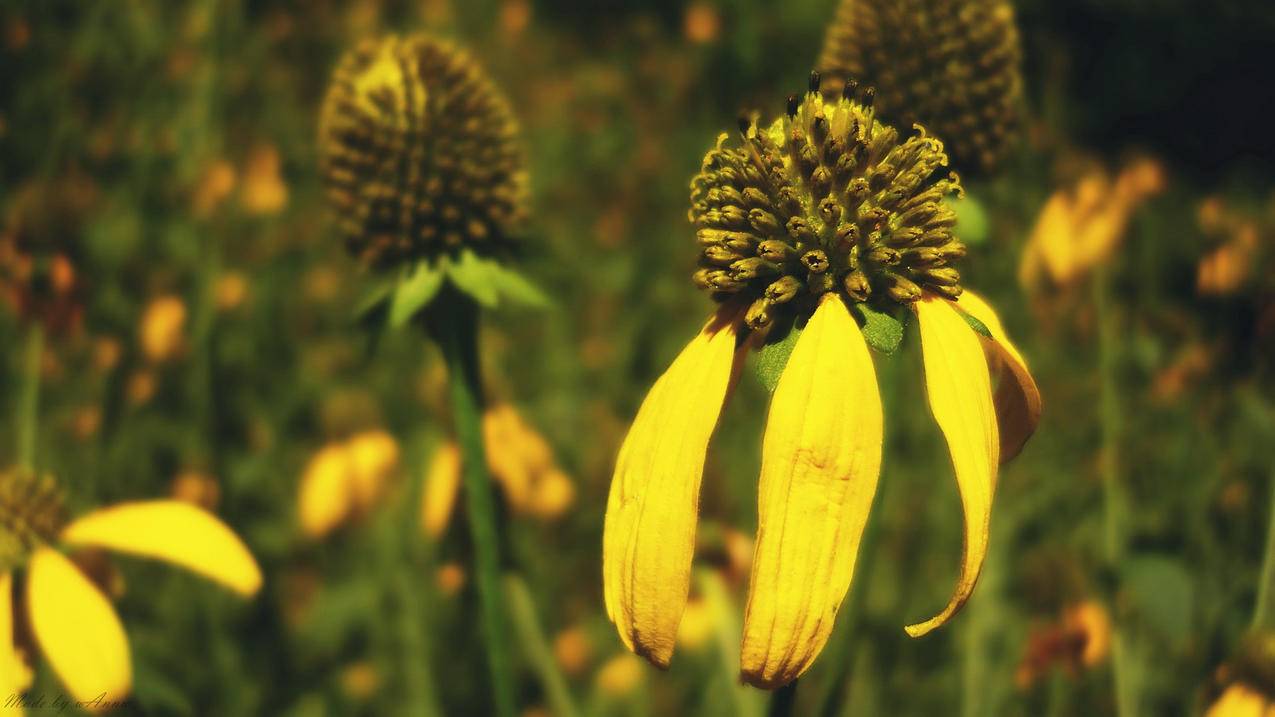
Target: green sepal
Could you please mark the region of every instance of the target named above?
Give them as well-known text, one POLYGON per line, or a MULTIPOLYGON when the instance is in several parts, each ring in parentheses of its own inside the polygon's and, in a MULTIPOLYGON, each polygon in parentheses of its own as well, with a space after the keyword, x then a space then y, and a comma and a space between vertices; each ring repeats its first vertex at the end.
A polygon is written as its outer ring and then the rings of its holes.
POLYGON ((388 324, 390 328, 399 328, 408 323, 419 311, 433 300, 442 286, 446 271, 443 265, 432 265, 423 259, 410 269, 404 278, 397 282, 389 307, 388 324))
POLYGON ((966 244, 972 246, 981 244, 987 241, 989 233, 989 222, 986 211, 980 202, 966 190, 965 196, 959 199, 949 196, 944 199, 955 212, 957 216, 956 235, 966 244))
POLYGON ((463 250, 457 260, 447 266, 446 271, 451 280, 461 292, 467 294, 484 307, 494 308, 502 299, 512 304, 544 309, 551 302, 542 291, 518 272, 505 266, 498 261, 480 257, 468 250, 463 250))
POLYGON ((773 393, 776 387, 801 334, 804 329, 795 325, 782 327, 778 326, 773 327, 766 341, 757 352, 757 359, 754 365, 754 370, 759 380, 769 393, 773 393))
POLYGON ((860 321, 860 327, 864 338, 869 347, 881 354, 891 355, 897 351, 902 343, 904 335, 904 324, 907 309, 898 309, 898 316, 880 310, 866 303, 856 303, 851 306, 860 321))
POLYGON ((957 311, 964 319, 969 326, 976 332, 989 339, 993 337, 988 327, 981 321, 975 317, 963 311, 957 311))

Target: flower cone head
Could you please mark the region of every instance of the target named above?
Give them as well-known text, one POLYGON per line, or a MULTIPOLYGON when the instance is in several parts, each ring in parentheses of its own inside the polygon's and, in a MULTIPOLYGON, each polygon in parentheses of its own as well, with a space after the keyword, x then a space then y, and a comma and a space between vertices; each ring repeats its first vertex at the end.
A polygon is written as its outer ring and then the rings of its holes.
POLYGON ((829 28, 817 66, 832 78, 854 77, 877 86, 883 118, 902 126, 923 123, 946 142, 957 167, 964 171, 990 171, 1005 157, 1019 125, 1022 88, 1020 44, 1012 4, 1007 0, 842 0, 829 28))
POLYGON ((40 545, 54 540, 66 519, 61 489, 51 476, 37 474, 25 468, 9 468, 0 473, 0 573, 7 572, 24 563, 32 550, 40 545))
POLYGON ((517 124, 507 101, 467 53, 445 42, 421 34, 404 37, 392 36, 365 42, 344 57, 337 68, 324 102, 320 124, 321 169, 329 200, 350 250, 373 267, 386 268, 467 248, 489 255, 507 247, 525 217, 526 179, 523 155, 517 144, 517 124))
POLYGON ((789 97, 787 112, 767 128, 741 118, 741 139, 731 144, 724 133, 693 181, 691 216, 702 252, 694 282, 720 302, 740 301, 748 306, 745 320, 750 329, 766 331, 777 318, 810 317, 821 296, 834 291, 849 303, 911 304, 926 291, 953 299, 960 294, 959 273, 951 263, 965 254, 965 246, 953 235, 956 214, 943 198, 961 191, 957 175, 943 171, 949 161, 942 142, 919 127, 905 139, 894 128, 876 120, 872 89, 860 91, 856 82, 847 82, 837 100, 827 100, 819 93, 820 77, 815 73, 805 98, 789 97))

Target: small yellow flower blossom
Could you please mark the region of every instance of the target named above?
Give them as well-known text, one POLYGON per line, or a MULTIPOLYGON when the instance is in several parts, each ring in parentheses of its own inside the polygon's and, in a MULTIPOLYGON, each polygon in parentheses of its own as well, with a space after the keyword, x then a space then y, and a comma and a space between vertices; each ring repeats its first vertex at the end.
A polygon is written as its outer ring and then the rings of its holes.
POLYGON ((271 215, 282 211, 287 204, 289 195, 288 188, 281 175, 281 160, 277 148, 271 145, 262 145, 254 150, 246 161, 240 193, 240 202, 246 212, 258 215, 271 215))
POLYGON ((990 305, 962 287, 952 262, 965 254, 954 234, 955 212, 941 200, 960 186, 956 175, 937 178, 947 161, 942 142, 920 130, 906 139, 873 118, 872 93, 848 82, 839 101, 824 101, 816 73, 803 100, 791 95, 785 116, 766 129, 746 118, 740 122, 742 148, 726 148, 724 135, 692 184, 692 216, 699 228, 702 267, 694 279, 722 305, 648 392, 618 453, 602 538, 605 606, 625 645, 658 666, 668 666, 688 597, 700 488, 707 447, 745 354, 762 343, 776 326, 805 321, 774 389, 762 447, 757 533, 743 633, 740 676, 750 684, 771 689, 795 680, 814 662, 831 633, 837 610, 848 590, 881 465, 883 434, 882 407, 867 335, 850 312, 910 312, 918 322, 930 408, 948 444, 965 515, 964 552, 957 588, 939 614, 905 629, 916 638, 946 623, 971 595, 986 553, 997 466, 1017 454, 1035 428, 1040 413, 1040 393, 990 305))
POLYGON ((714 5, 706 2, 696 1, 687 6, 684 16, 683 27, 683 33, 686 39, 693 44, 707 44, 716 41, 720 35, 721 23, 720 14, 714 5))
POLYGON ((438 588, 443 595, 448 597, 456 595, 464 585, 466 580, 466 575, 463 567, 454 561, 441 565, 436 572, 436 579, 438 588))
POLYGON ((366 661, 359 661, 351 664, 341 671, 339 679, 343 692, 351 698, 357 701, 366 701, 375 695, 382 683, 381 676, 374 665, 366 661))
POLYGON ((248 281, 242 272, 232 271, 221 275, 218 279, 215 288, 215 296, 217 308, 222 311, 232 311, 242 306, 248 295, 248 281))
POLYGON ((187 318, 187 309, 185 303, 178 297, 169 295, 153 299, 145 309, 140 323, 139 340, 142 351, 146 358, 153 363, 162 363, 176 358, 184 351, 185 345, 184 331, 187 318))
POLYGON ((1260 691, 1242 682, 1236 682, 1227 687, 1224 691, 1205 713, 1205 717, 1275 717, 1275 704, 1260 691))
POLYGON ((54 672, 75 700, 103 705, 121 701, 131 690, 132 671, 127 638, 110 601, 61 549, 106 549, 134 556, 162 560, 194 572, 248 598, 261 588, 262 576, 257 563, 237 535, 213 515, 189 504, 168 500, 129 502, 97 510, 64 525, 59 493, 50 478, 35 478, 26 470, 0 473, 0 669, 0 688, 13 695, 29 686, 31 673, 13 641, 13 616, 25 613, 36 642, 54 672), (23 568, 25 611, 15 611, 12 601, 14 572, 23 568))
MULTIPOLYGON (((575 485, 571 478, 556 465, 551 447, 535 429, 528 425, 510 404, 498 404, 485 411, 483 425, 488 466, 493 478, 501 487, 510 507, 515 513, 545 520, 557 519, 571 506, 575 496, 575 485)), ((426 472, 421 508, 421 524, 426 535, 436 538, 444 532, 450 519, 460 486, 462 465, 459 448, 453 441, 447 441, 437 450, 426 472)))
POLYGON ((1148 198, 1160 192, 1165 184, 1163 169, 1152 159, 1139 159, 1127 166, 1113 182, 1104 171, 1096 170, 1084 176, 1074 187, 1057 191, 1047 202, 1040 214, 1021 257, 1019 271, 1020 284, 1029 289, 1036 289, 1046 283, 1062 287, 1070 286, 1085 277, 1096 266, 1108 260, 1118 247, 1133 212, 1148 198))
POLYGON ((640 661, 630 654, 624 653, 614 656, 601 666, 595 678, 598 689, 604 694, 612 698, 621 698, 629 695, 640 686, 644 678, 643 666, 640 661))
POLYGON ((237 180, 236 172, 232 164, 224 158, 211 163, 205 170, 192 194, 191 202, 193 214, 200 218, 207 218, 213 215, 223 202, 234 190, 237 180))
POLYGON ((1199 260, 1196 284, 1197 294, 1201 296, 1227 296, 1235 294, 1254 276, 1263 276, 1262 257, 1264 247, 1263 234, 1256 220, 1230 208, 1219 198, 1213 197, 1202 203, 1198 212, 1200 227, 1206 235, 1218 238, 1220 244, 1199 260))
POLYGON ((558 664, 566 675, 574 677, 582 674, 587 667, 592 658, 593 648, 587 632, 583 627, 576 625, 567 628, 558 633, 553 640, 553 653, 558 664))
POLYGON ((359 518, 368 513, 381 499, 399 465, 399 447, 394 438, 384 431, 374 430, 360 433, 343 442, 328 444, 312 457, 301 478, 298 499, 298 514, 303 534, 312 539, 321 538, 342 524, 359 518))
POLYGON ((1097 602, 1090 600, 1067 606, 1058 622, 1033 631, 1028 638, 1026 652, 1015 673, 1015 680, 1020 688, 1025 689, 1033 685, 1057 665, 1073 676, 1086 669, 1092 669, 1105 661, 1110 653, 1112 633, 1111 619, 1105 607, 1097 602))
POLYGON ((221 491, 220 486, 215 477, 193 470, 188 470, 177 475, 172 481, 170 487, 170 495, 173 499, 191 504, 210 511, 216 508, 220 498, 221 491))

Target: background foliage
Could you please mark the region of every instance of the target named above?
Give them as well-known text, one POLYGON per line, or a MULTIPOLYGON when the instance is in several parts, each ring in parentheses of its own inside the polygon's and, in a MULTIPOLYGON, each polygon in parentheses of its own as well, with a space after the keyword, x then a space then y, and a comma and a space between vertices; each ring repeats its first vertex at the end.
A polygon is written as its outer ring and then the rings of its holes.
MULTIPOLYGON (((689 180, 714 140, 748 106, 773 116, 813 63, 834 0, 770 3, 751 0, 569 3, 562 0, 118 2, 7 2, 0 4, 0 200, 6 227, 72 259, 78 320, 48 337, 41 370, 37 464, 61 479, 74 509, 172 492, 179 475, 205 476, 218 487, 214 510, 244 536, 268 575, 264 593, 244 604, 187 575, 120 559, 120 607, 136 662, 135 711, 148 714, 476 714, 488 708, 475 603, 464 575, 470 545, 458 521, 436 542, 421 534, 416 509, 429 458, 450 429, 438 358, 417 332, 387 333, 373 348, 351 311, 367 285, 326 220, 316 177, 316 109, 339 53, 367 35, 425 29, 466 43, 513 100, 530 156, 535 220, 523 267, 554 301, 549 311, 492 311, 483 336, 491 393, 514 404, 545 437, 576 486, 572 508, 552 518, 507 513, 506 560, 529 584, 536 616, 576 704, 587 714, 735 714, 762 710, 765 696, 736 686, 731 669, 744 589, 729 546, 755 528, 755 483, 767 394, 745 376, 713 443, 701 498, 703 556, 694 603, 710 637, 688 635, 667 674, 628 662, 601 609, 599 539, 614 452, 647 387, 702 322, 710 302, 689 283, 696 253, 686 215, 689 180), (308 459, 324 445, 368 428, 386 428, 402 446, 397 478, 384 504, 325 540, 305 540, 298 528, 295 494, 308 459), (171 355, 157 360, 142 345, 145 312, 160 297, 178 298, 184 317, 171 355)), ((887 419, 886 461, 869 547, 831 644, 797 693, 799 714, 1115 714, 1110 655, 1087 662, 1049 640, 1074 628, 1062 617, 1077 605, 1098 606, 1128 639, 1125 660, 1143 714, 1196 714, 1216 692, 1252 623, 1272 498, 1275 188, 1267 70, 1275 12, 1261 2, 1019 1, 1029 112, 1023 145, 999 178, 968 184, 987 226, 963 268, 969 284, 991 299, 1032 365, 1047 405, 1038 435, 1000 477, 991 558, 974 600, 949 628, 913 641, 900 628, 940 607, 957 573, 961 513, 944 448, 926 407, 915 334, 896 356, 878 359, 887 419), (1138 210, 1111 259, 1073 286, 1029 291, 1016 280, 1019 257, 1046 198, 1095 163, 1116 170, 1130 153, 1156 158, 1167 176, 1167 189, 1138 210), (1224 294, 1197 288, 1198 262, 1231 239, 1238 225, 1258 237, 1245 280, 1224 294), (1119 561, 1107 560, 1107 509, 1115 504, 1127 542, 1119 561), (1104 477, 1115 474, 1120 494, 1104 494, 1104 477)), ((0 458, 14 461, 26 326, 15 310, 0 312, 8 369, 1 375, 0 458)), ((511 635, 519 661, 519 704, 530 711, 547 704, 534 653, 511 635)), ((34 689, 57 691, 45 667, 34 689)), ((1106 639, 1088 622, 1083 639, 1106 639)))

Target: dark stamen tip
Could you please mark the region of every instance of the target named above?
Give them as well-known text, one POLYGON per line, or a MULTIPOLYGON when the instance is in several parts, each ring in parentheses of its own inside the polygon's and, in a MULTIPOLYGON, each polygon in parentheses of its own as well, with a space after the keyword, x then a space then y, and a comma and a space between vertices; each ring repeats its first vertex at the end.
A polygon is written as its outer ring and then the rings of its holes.
POLYGON ((794 94, 790 94, 787 99, 787 108, 786 106, 787 115, 791 118, 795 118, 798 111, 798 97, 794 94))
POLYGON ((847 80, 843 88, 842 97, 847 100, 853 100, 858 90, 858 81, 852 78, 847 80))
POLYGON ((876 91, 874 87, 869 87, 864 90, 863 97, 863 105, 869 107, 873 105, 875 97, 876 91))
POLYGON ((741 113, 737 119, 739 129, 742 134, 747 135, 752 125, 752 121, 750 117, 747 113, 741 113))
POLYGON ((818 92, 819 90, 821 78, 819 71, 815 70, 810 73, 809 80, 809 91, 813 93, 818 92))

